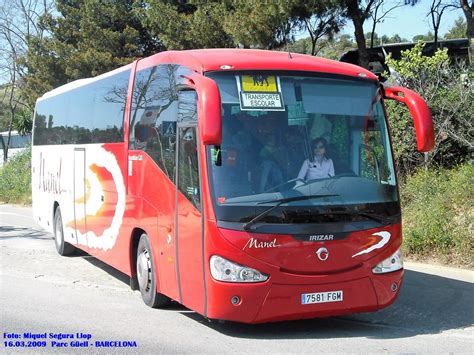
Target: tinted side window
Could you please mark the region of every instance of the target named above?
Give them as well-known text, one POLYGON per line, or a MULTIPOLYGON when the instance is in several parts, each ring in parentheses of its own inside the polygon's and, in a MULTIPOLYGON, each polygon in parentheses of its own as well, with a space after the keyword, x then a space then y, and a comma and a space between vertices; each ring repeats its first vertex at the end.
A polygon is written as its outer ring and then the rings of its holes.
POLYGON ((197 122, 197 93, 193 90, 188 90, 184 91, 178 91, 178 120, 182 125, 187 124, 192 124, 197 122))
POLYGON ((143 70, 137 73, 135 78, 134 87, 130 128, 130 149, 138 149, 146 151, 171 180, 175 180, 176 125, 178 108, 178 94, 176 88, 176 73, 179 67, 176 65, 161 65, 143 70))
POLYGON ((199 175, 196 132, 196 127, 183 127, 179 129, 179 136, 178 181, 178 188, 185 197, 199 210, 201 210, 199 175))
POLYGON ((59 144, 77 144, 123 142, 123 126, 125 103, 127 92, 130 69, 108 77, 49 98, 39 101, 36 106, 36 112, 34 126, 34 145, 59 144))
POLYGON ((42 145, 49 144, 68 144, 68 133, 71 129, 68 121, 69 101, 70 95, 64 94, 54 96, 48 99, 43 100, 37 103, 35 119, 35 131, 34 144, 42 145))
POLYGON ((83 144, 92 143, 92 136, 93 124, 92 120, 95 97, 94 92, 91 87, 91 85, 87 85, 76 89, 63 95, 58 96, 53 98, 52 106, 63 97, 70 103, 70 107, 68 115, 68 119, 67 136, 66 140, 68 144, 83 144))
POLYGON ((125 107, 130 71, 128 70, 103 79, 93 84, 92 90, 94 94, 93 113, 93 130, 92 139, 93 143, 98 143, 119 142, 123 141, 123 124, 125 107))

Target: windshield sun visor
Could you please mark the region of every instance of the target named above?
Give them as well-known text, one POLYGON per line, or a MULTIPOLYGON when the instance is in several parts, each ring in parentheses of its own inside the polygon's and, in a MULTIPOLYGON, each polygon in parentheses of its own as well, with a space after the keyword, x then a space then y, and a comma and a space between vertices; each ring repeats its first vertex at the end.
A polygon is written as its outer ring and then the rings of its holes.
POLYGON ((306 113, 315 113, 337 115, 353 115, 360 116, 367 115, 372 105, 372 99, 375 93, 375 88, 373 84, 353 83, 349 83, 341 80, 309 79, 301 83, 301 88, 304 110, 306 113))

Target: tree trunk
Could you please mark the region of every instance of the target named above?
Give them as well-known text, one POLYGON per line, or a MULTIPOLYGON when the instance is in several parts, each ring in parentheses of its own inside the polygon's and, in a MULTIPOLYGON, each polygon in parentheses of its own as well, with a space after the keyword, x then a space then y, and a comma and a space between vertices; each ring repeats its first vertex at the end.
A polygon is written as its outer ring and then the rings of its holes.
POLYGON ((466 34, 469 41, 469 59, 471 64, 473 64, 474 62, 474 28, 473 9, 472 2, 470 7, 468 0, 460 0, 460 4, 464 14, 466 18, 467 29, 466 34))
POLYGON ((2 148, 3 154, 4 164, 5 162, 5 158, 4 158, 7 153, 6 150, 6 143, 5 143, 3 135, 0 135, 0 141, 2 148))
POLYGON ((369 54, 367 50, 363 29, 364 19, 361 14, 359 9, 358 0, 346 0, 346 4, 348 9, 348 15, 352 20, 354 27, 355 31, 354 33, 358 48, 359 56, 359 65, 367 69, 369 68, 369 54))
POLYGON ((11 137, 11 133, 13 128, 14 114, 14 110, 11 106, 10 109, 10 120, 8 128, 8 135, 7 142, 4 148, 4 164, 5 164, 8 158, 8 153, 10 145, 11 137))
POLYGON ((372 49, 374 45, 374 40, 376 24, 376 22, 375 20, 372 27, 370 43, 370 48, 372 49))

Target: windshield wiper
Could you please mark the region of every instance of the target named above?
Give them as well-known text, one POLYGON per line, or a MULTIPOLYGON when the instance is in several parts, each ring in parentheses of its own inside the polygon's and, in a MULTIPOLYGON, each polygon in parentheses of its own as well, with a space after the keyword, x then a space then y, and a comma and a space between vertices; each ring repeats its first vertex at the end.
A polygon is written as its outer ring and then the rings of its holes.
POLYGON ((330 197, 339 196, 338 194, 322 194, 318 195, 297 196, 279 199, 259 202, 259 204, 268 203, 276 203, 275 205, 267 209, 243 225, 243 230, 249 230, 252 225, 253 225, 269 214, 272 211, 281 205, 281 204, 289 202, 305 200, 309 199, 318 198, 330 197))

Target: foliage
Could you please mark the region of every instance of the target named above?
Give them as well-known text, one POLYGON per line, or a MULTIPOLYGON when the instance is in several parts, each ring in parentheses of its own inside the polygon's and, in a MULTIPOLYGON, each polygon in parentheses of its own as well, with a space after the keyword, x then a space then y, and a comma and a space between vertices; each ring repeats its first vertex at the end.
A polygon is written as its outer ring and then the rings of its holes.
POLYGON ((200 3, 200 6, 187 1, 185 2, 176 2, 156 0, 148 0, 146 8, 141 9, 139 13, 142 23, 150 32, 154 36, 159 36, 168 50, 197 48, 224 47, 234 46, 232 40, 225 32, 222 25, 222 19, 230 9, 223 3, 214 2, 200 3))
POLYGON ((310 50, 306 53, 313 55, 317 55, 324 46, 317 43, 326 38, 326 42, 331 41, 334 37, 342 28, 345 24, 346 19, 344 17, 345 10, 339 0, 325 0, 327 1, 295 2, 287 2, 288 12, 291 16, 295 28, 300 31, 303 31, 309 34, 308 40, 310 45, 310 50))
MULTIPOLYGON (((426 165, 436 163, 447 168, 469 159, 469 153, 473 148, 473 125, 472 118, 474 114, 474 83, 468 68, 462 64, 450 65, 448 59, 447 50, 438 50, 433 57, 422 56, 422 52, 424 44, 420 42, 410 50, 403 51, 401 59, 397 61, 388 56, 386 63, 396 71, 397 84, 407 87, 418 93, 426 100, 431 112, 435 128, 435 138, 436 144, 433 152, 429 153, 426 165)), ((395 155, 399 165, 399 171, 404 175, 411 172, 418 166, 424 164, 424 156, 416 151, 414 130, 410 114, 402 105, 392 102, 387 102, 387 110, 391 127, 395 155)))
POLYGON ((38 96, 53 88, 75 79, 94 76, 131 62, 134 58, 150 55, 163 49, 161 42, 152 36, 143 26, 137 14, 146 5, 140 0, 118 0, 113 2, 96 0, 80 0, 76 1, 58 0, 56 3, 58 16, 45 15, 41 20, 41 25, 48 29, 51 35, 42 38, 32 37, 28 39, 29 46, 27 55, 23 62, 28 71, 26 93, 32 107, 38 96))
MULTIPOLYGON (((399 43, 408 42, 407 38, 402 38, 400 35, 396 34, 390 37, 386 35, 382 35, 381 37, 376 33, 374 33, 374 46, 382 45, 384 44, 399 43)), ((371 32, 366 32, 368 33, 365 33, 366 42, 367 46, 370 46, 371 32)))
POLYGON ((289 13, 285 11, 284 2, 274 2, 254 1, 249 0, 245 1, 234 2, 234 9, 224 17, 224 29, 233 37, 235 44, 240 44, 247 48, 252 47, 265 48, 270 49, 279 47, 286 43, 291 29, 291 25, 289 17, 289 13))
POLYGON ((461 17, 459 17, 454 23, 452 27, 450 29, 445 35, 446 40, 447 39, 451 39, 464 38, 466 37, 466 21, 461 17))
POLYGON ((473 189, 474 169, 472 165, 468 163, 449 171, 444 169, 433 169, 427 170, 421 169, 407 179, 401 188, 401 198, 403 213, 404 235, 404 248, 407 255, 423 258, 429 258, 433 257, 450 264, 456 264, 470 267, 474 267, 474 239, 473 230, 474 224, 473 189))
POLYGON ((434 39, 434 35, 430 30, 427 34, 421 35, 416 35, 412 38, 412 42, 417 43, 415 42, 424 41, 433 41, 434 39))
POLYGON ((17 111, 14 122, 13 123, 13 128, 18 131, 20 135, 26 135, 31 133, 32 131, 33 117, 33 112, 27 108, 22 108, 17 111))
MULTIPOLYGON (((287 42, 290 33, 297 20, 303 16, 311 17, 312 12, 307 13, 306 5, 296 2, 259 2, 249 0, 243 1, 210 1, 206 2, 192 1, 175 2, 159 0, 148 0, 148 7, 141 12, 141 17, 144 24, 153 34, 159 36, 168 49, 182 49, 228 47, 242 46, 248 48, 278 48, 287 42)), ((322 1, 316 1, 315 4, 322 4, 322 1)))
MULTIPOLYGON (((337 60, 346 52, 351 49, 357 48, 356 43, 352 39, 350 35, 346 34, 341 34, 343 35, 338 35, 331 39, 331 38, 324 37, 318 42, 316 51, 317 55, 323 57, 335 60, 337 60)), ((290 46, 291 51, 293 52, 305 54, 311 54, 311 40, 308 36, 307 38, 303 38, 296 41, 290 46)))
POLYGON ((27 204, 31 203, 31 146, 25 150, 12 157, 4 166, 0 168, 0 201, 7 203, 16 203, 27 204))

